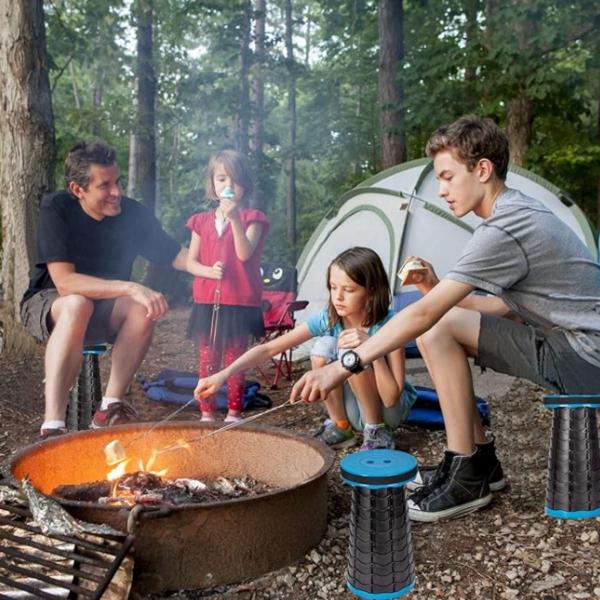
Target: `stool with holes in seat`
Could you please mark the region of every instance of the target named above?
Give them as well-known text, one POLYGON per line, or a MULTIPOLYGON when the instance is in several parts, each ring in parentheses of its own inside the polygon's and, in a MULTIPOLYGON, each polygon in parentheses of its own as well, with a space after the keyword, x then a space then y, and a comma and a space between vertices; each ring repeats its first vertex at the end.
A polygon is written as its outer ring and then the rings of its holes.
POLYGON ((545 395, 543 404, 554 411, 548 465, 548 475, 545 513, 550 516, 565 519, 582 519, 600 517, 600 452, 596 411, 600 406, 600 394, 581 395, 545 395))
POLYGON ((405 486, 417 474, 417 460, 408 453, 392 450, 372 450, 358 452, 347 456, 341 461, 340 468, 343 481, 352 487, 352 505, 350 519, 350 538, 348 552, 347 584, 350 591, 363 598, 386 600, 403 596, 411 591, 415 584, 415 571, 410 526, 405 496, 405 486))
POLYGON ((99 345, 87 346, 83 349, 83 360, 80 372, 76 381, 70 392, 66 418, 66 426, 69 431, 76 431, 89 429, 93 416, 100 405, 102 399, 101 380, 99 366, 99 357, 107 351, 107 347, 104 343, 99 345))

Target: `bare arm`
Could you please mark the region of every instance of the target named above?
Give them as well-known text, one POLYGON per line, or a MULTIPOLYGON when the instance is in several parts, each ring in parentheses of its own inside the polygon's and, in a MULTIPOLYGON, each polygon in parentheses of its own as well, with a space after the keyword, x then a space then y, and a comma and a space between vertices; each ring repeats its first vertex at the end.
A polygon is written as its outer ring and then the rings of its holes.
POLYGON ((255 222, 251 223, 246 231, 244 231, 243 225, 240 219, 232 219, 231 223, 234 240, 235 251, 238 259, 244 262, 251 258, 260 240, 263 228, 262 224, 255 222))
POLYGON ((404 389, 405 373, 405 357, 404 346, 402 348, 395 350, 388 355, 375 360, 372 365, 374 370, 376 386, 380 397, 385 407, 389 408, 395 406, 404 389))
POLYGON ((194 393, 196 399, 209 396, 215 393, 224 382, 233 374, 253 368, 282 352, 298 345, 310 339, 312 335, 307 325, 303 323, 289 332, 270 341, 260 345, 255 346, 247 351, 227 367, 212 376, 200 379, 194 393))
POLYGON ((186 270, 193 275, 210 279, 222 279, 223 275, 223 265, 219 260, 212 266, 201 264, 198 259, 200 252, 201 237, 197 233, 192 232, 189 251, 188 250, 186 261, 186 270))
POLYGON ((501 317, 507 316, 510 312, 509 308, 500 298, 492 296, 483 296, 474 294, 470 294, 461 301, 458 305, 459 307, 501 317))
POLYGON ((62 296, 75 294, 83 296, 92 300, 111 299, 127 296, 145 307, 147 311, 146 316, 153 320, 159 319, 167 313, 168 307, 166 300, 162 294, 135 282, 119 280, 109 280, 75 272, 75 264, 66 262, 51 262, 47 264, 49 273, 58 292, 62 296))
POLYGON ((171 263, 173 268, 179 271, 187 271, 188 252, 187 248, 182 247, 176 256, 171 263))
MULTIPOLYGON (((387 323, 373 336, 356 349, 363 364, 368 364, 403 346, 429 329, 451 308, 456 305, 473 290, 471 286, 445 278, 421 299, 403 310, 387 323)), ((299 397, 310 402, 325 398, 330 391, 351 374, 337 361, 325 367, 307 373, 294 385, 291 395, 292 402, 299 397)))

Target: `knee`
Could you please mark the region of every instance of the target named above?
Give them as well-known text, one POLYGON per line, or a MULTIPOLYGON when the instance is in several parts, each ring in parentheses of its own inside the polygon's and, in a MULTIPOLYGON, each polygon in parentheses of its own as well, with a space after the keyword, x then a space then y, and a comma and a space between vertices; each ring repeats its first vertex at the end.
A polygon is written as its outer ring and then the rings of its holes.
POLYGON ((57 301, 59 303, 59 313, 56 322, 66 322, 86 325, 92 315, 94 308, 94 304, 92 300, 81 295, 75 294, 60 297, 57 301))
POLYGON ((451 329, 447 320, 444 316, 442 319, 416 339, 417 346, 421 352, 430 350, 438 346, 451 335, 451 329))
POLYGON ((138 303, 133 303, 128 309, 125 319, 130 327, 134 328, 138 333, 151 335, 154 329, 155 322, 146 316, 146 309, 138 303))
POLYGON ((310 354, 311 364, 313 369, 322 367, 337 359, 337 340, 330 336, 321 336, 316 339, 310 354))

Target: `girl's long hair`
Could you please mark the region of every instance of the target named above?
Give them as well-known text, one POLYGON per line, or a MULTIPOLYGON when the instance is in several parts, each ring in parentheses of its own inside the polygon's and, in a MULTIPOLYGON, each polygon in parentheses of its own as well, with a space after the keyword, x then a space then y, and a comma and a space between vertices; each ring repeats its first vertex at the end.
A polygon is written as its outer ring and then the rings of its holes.
MULTIPOLYGON (((330 290, 330 272, 333 265, 341 269, 353 281, 367 290, 364 322, 361 326, 370 327, 382 320, 387 315, 391 300, 391 295, 388 278, 379 255, 369 248, 361 247, 353 247, 339 254, 330 264, 327 270, 326 277, 327 290, 330 290)), ((340 319, 331 300, 330 293, 328 304, 329 325, 333 326, 340 319)))
POLYGON ((213 180, 214 174, 218 165, 222 165, 225 170, 232 180, 244 189, 243 201, 247 204, 254 192, 254 181, 248 161, 243 155, 235 150, 229 149, 220 151, 211 157, 205 172, 205 193, 208 200, 217 202, 220 200, 215 190, 213 180))

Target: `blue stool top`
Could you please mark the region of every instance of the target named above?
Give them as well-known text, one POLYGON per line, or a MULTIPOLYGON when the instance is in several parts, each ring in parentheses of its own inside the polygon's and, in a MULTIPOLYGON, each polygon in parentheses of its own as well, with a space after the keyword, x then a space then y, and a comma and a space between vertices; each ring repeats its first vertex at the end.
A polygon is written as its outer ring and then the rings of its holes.
POLYGON ((341 477, 347 484, 373 488, 390 487, 401 487, 414 478, 417 472, 417 461, 411 454, 394 450, 370 450, 356 452, 345 457, 340 464, 341 477))
POLYGON ((578 408, 583 407, 596 408, 600 408, 600 394, 549 394, 544 396, 543 400, 545 408, 578 408))
POLYGON ((99 344, 95 345, 85 346, 82 353, 85 355, 86 354, 92 354, 99 355, 104 354, 107 350, 107 345, 105 344, 99 344))

